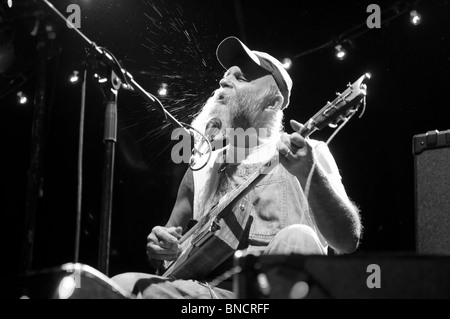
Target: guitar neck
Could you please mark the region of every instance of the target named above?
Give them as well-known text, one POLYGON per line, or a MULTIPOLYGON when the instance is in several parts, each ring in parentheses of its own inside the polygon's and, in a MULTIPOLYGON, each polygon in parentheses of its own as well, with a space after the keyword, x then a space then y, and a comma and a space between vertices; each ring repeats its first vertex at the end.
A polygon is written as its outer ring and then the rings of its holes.
POLYGON ((323 107, 307 121, 302 129, 298 133, 304 137, 307 137, 317 130, 322 130, 325 126, 333 124, 336 125, 336 123, 341 121, 352 113, 355 112, 364 101, 367 91, 366 82, 370 79, 371 75, 367 73, 363 75, 356 81, 352 84, 348 84, 346 90, 338 95, 332 102, 329 102, 323 107))

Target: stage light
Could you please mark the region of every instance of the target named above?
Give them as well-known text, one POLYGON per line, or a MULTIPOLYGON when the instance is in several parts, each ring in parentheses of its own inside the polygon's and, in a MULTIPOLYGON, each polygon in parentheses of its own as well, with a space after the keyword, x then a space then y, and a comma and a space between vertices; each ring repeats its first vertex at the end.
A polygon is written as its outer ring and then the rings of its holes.
POLYGON ((308 295, 310 290, 309 286, 307 282, 299 281, 293 285, 290 291, 289 296, 290 299, 303 299, 308 295))
POLYGON ((167 87, 169 86, 165 83, 162 83, 162 84, 158 91, 158 95, 161 96, 166 96, 168 92, 167 87))
POLYGON ((422 16, 416 10, 412 10, 410 13, 410 20, 411 24, 415 25, 415 26, 420 24, 422 21, 422 16))
POLYGON ((335 54, 339 61, 340 60, 344 60, 346 58, 347 54, 346 50, 345 49, 342 45, 336 45, 335 48, 335 54))
POLYGON ((26 95, 21 91, 20 90, 17 94, 18 103, 22 105, 26 104, 28 101, 28 99, 26 95))
POLYGON ((9 8, 12 8, 13 2, 12 4, 12 0, 8 0, 7 3, 9 8))
POLYGON ((79 80, 79 71, 75 71, 77 70, 73 71, 73 72, 70 78, 70 82, 73 83, 77 83, 79 80))
POLYGON ((76 282, 74 277, 72 276, 65 276, 61 281, 58 288, 58 294, 60 299, 66 299, 70 298, 73 294, 75 290, 76 286, 76 282))
POLYGON ((282 64, 284 68, 284 69, 289 70, 292 66, 292 60, 289 58, 285 58, 282 60, 282 64))

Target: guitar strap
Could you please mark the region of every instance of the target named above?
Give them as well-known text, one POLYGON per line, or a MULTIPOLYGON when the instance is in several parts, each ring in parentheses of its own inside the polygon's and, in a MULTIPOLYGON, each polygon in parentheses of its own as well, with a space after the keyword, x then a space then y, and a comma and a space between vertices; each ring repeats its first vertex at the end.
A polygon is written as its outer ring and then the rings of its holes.
MULTIPOLYGON (((256 170, 243 182, 236 188, 231 192, 227 192, 227 194, 212 201, 211 205, 208 211, 211 211, 214 207, 218 205, 223 206, 222 211, 231 206, 244 197, 258 178, 261 177, 270 170, 272 169, 272 164, 276 158, 275 154, 270 160, 258 165, 256 170)), ((223 159, 223 164, 219 167, 218 172, 219 174, 223 174, 229 165, 226 161, 226 150, 222 153, 223 159)))

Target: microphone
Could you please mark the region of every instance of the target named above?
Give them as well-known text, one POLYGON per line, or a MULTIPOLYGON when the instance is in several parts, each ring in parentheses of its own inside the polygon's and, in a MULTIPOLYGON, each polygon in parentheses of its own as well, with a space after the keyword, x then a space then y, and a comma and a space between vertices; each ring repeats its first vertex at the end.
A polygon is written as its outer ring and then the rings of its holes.
POLYGON ((208 138, 210 142, 213 142, 217 134, 221 132, 220 131, 222 127, 222 123, 220 119, 216 117, 212 118, 208 121, 208 122, 205 129, 205 136, 208 138))
POLYGON ((209 151, 212 151, 212 144, 211 146, 211 150, 209 150, 209 144, 213 142, 216 136, 221 132, 222 124, 221 120, 216 117, 212 117, 206 125, 204 134, 208 141, 207 142, 203 136, 198 146, 192 149, 192 155, 190 161, 191 167, 197 163, 198 159, 209 151))

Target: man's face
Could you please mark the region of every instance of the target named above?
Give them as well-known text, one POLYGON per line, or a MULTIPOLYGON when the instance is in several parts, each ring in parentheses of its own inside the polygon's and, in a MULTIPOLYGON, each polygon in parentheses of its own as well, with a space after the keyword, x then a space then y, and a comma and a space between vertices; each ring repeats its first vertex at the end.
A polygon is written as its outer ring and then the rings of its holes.
POLYGON ((200 125, 204 125, 211 117, 219 117, 222 122, 222 128, 241 128, 245 130, 252 128, 258 129, 267 126, 268 119, 264 111, 270 103, 274 93, 272 89, 274 81, 271 75, 263 74, 245 74, 238 66, 234 66, 227 70, 224 76, 219 82, 220 88, 215 91, 213 95, 208 101, 194 122, 200 125))

